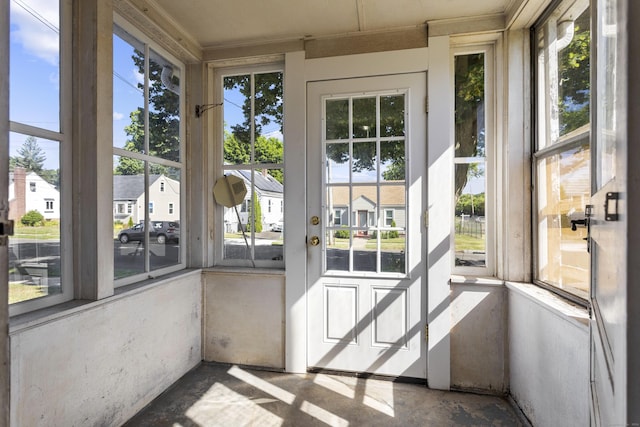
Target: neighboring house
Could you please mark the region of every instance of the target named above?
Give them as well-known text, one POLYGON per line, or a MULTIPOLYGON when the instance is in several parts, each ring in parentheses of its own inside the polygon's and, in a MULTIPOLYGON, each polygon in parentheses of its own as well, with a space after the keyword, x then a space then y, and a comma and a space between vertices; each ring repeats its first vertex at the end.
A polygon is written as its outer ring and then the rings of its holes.
POLYGON ((60 193, 57 189, 34 172, 27 172, 24 168, 16 167, 13 173, 9 173, 9 218, 17 221, 27 212, 35 210, 39 212, 48 220, 60 218, 60 193))
MULTIPOLYGON (((144 175, 113 175, 113 209, 114 221, 120 221, 126 224, 131 219, 133 223, 143 222, 145 212, 144 175)), ((149 220, 179 220, 180 208, 180 182, 163 175, 149 175, 149 220)))
MULTIPOLYGON (((281 228, 283 220, 283 185, 266 172, 262 174, 255 172, 255 186, 257 194, 257 198, 261 207, 261 211, 263 231, 281 228)), ((225 209, 224 219, 226 232, 237 232, 241 229, 238 223, 238 217, 234 209, 225 209)), ((252 201, 252 197, 249 191, 248 191, 244 201, 237 208, 242 224, 246 226, 249 215, 252 201)), ((230 172, 243 179, 248 189, 251 188, 251 175, 250 171, 244 170, 230 172)))
MULTIPOLYGON (((376 227, 375 221, 378 205, 376 201, 378 197, 376 186, 358 186, 353 188, 353 202, 349 213, 349 187, 333 187, 328 200, 329 209, 333 216, 333 224, 337 226, 344 225, 349 225, 349 215, 353 226, 358 227, 376 227)), ((402 228, 406 226, 405 203, 405 194, 404 187, 392 186, 379 186, 380 207, 381 227, 398 227, 402 228)))

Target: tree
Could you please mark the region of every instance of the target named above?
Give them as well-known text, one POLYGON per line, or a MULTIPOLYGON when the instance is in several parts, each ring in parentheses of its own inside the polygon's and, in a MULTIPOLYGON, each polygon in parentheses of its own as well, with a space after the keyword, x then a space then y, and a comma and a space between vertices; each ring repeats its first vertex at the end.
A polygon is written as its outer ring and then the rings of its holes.
POLYGON ((43 166, 46 159, 46 156, 38 143, 37 139, 33 136, 29 136, 18 150, 18 156, 12 157, 10 159, 10 165, 12 170, 15 167, 22 167, 28 172, 32 172, 39 173, 43 170, 43 166))
MULTIPOLYGON (((152 58, 149 62, 149 83, 148 134, 149 145, 148 154, 168 160, 180 161, 180 108, 180 96, 171 88, 166 87, 162 80, 161 75, 166 66, 152 58)), ((131 123, 125 127, 125 131, 129 138, 125 144, 125 149, 134 152, 145 152, 145 108, 141 106, 130 114, 131 123)), ((125 175, 142 174, 144 170, 144 163, 139 160, 122 156, 114 173, 125 175)), ((144 74, 144 58, 142 53, 136 50, 132 58, 140 74, 144 74)), ((151 165, 151 174, 163 174, 171 176, 169 168, 157 165, 151 165)), ((176 76, 171 76, 170 80, 173 85, 178 86, 180 82, 176 76)), ((138 83, 138 88, 144 91, 144 83, 138 83)))

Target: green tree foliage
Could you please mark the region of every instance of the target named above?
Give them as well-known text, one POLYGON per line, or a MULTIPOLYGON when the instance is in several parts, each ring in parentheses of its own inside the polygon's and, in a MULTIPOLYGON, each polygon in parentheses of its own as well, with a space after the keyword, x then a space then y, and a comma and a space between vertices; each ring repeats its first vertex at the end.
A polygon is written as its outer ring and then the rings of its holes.
MULTIPOLYGON (((455 65, 455 155, 459 157, 469 157, 484 156, 484 134, 478 131, 479 118, 480 114, 484 110, 485 92, 485 81, 484 53, 467 55, 456 56, 455 65)), ((455 196, 457 201, 467 183, 470 176, 469 172, 470 164, 457 164, 455 172, 455 196)))
MULTIPOLYGON (((357 98, 353 100, 353 127, 350 133, 349 124, 349 100, 331 100, 326 103, 326 139, 331 140, 338 140, 347 139, 351 135, 356 138, 374 138, 378 136, 375 120, 377 106, 375 96, 366 98, 357 98)), ((405 180, 405 156, 404 141, 382 141, 380 145, 380 153, 378 154, 375 142, 357 142, 353 144, 353 151, 352 168, 353 172, 374 171, 376 167, 378 156, 381 163, 387 166, 382 175, 385 180, 405 180)), ((380 138, 404 136, 405 95, 381 96, 379 105, 380 119, 380 138)), ((344 143, 329 143, 326 147, 326 156, 335 163, 342 164, 349 161, 348 145, 344 143)))
MULTIPOLYGON (((149 145, 148 154, 168 160, 180 161, 179 143, 180 131, 180 96, 168 88, 162 83, 161 74, 165 65, 152 57, 149 63, 149 92, 148 131, 149 145)), ((126 142, 124 148, 129 151, 136 152, 145 152, 145 112, 143 105, 136 110, 130 113, 131 123, 125 127, 125 131, 129 138, 126 142)), ((121 157, 115 170, 115 174, 128 175, 142 174, 144 170, 144 162, 131 158, 121 157)), ((136 50, 132 58, 140 74, 144 74, 144 57, 142 53, 136 50)), ((158 165, 151 165, 150 174, 163 174, 171 176, 171 169, 158 165)), ((178 86, 180 82, 176 76, 171 76, 171 83, 178 86)), ((144 83, 138 83, 138 88, 144 91, 144 83)))
MULTIPOLYGON (((259 199, 255 191, 254 191, 252 195, 252 201, 249 212, 250 214, 249 218, 251 218, 251 214, 253 214, 253 221, 255 224, 255 232, 259 233, 263 231, 262 216, 262 211, 259 199)), ((252 228, 250 221, 247 225, 247 231, 250 231, 252 228)))
POLYGON ((574 37, 568 46, 560 52, 558 60, 559 68, 559 83, 560 136, 564 135, 589 123, 590 117, 589 99, 590 95, 590 14, 588 9, 574 23, 574 37))
POLYGON ((45 220, 44 216, 36 210, 32 210, 25 213, 20 220, 23 225, 32 227, 37 226, 42 226, 45 220))
POLYGON ((10 159, 10 166, 15 167, 22 167, 28 172, 32 172, 39 173, 43 170, 43 166, 47 156, 45 154, 39 145, 36 138, 32 136, 29 136, 18 150, 18 156, 12 157, 10 159))
POLYGON ((46 159, 46 155, 38 143, 37 139, 33 136, 29 136, 18 150, 18 155, 10 157, 9 162, 9 170, 13 171, 15 167, 19 167, 23 168, 28 172, 34 172, 57 189, 60 187, 60 169, 44 169, 44 163, 46 159))
POLYGON ((474 216, 485 216, 485 192, 473 195, 471 194, 463 194, 458 197, 455 210, 456 215, 460 215, 462 214, 474 216))

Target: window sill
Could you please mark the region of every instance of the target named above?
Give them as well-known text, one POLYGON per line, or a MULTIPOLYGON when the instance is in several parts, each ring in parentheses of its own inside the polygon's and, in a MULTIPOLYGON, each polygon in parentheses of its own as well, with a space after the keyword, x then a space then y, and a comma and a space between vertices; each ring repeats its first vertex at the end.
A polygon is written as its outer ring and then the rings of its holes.
POLYGON ((78 313, 109 304, 124 298, 147 291, 174 281, 178 278, 187 277, 191 275, 201 274, 201 269, 186 269, 159 277, 116 288, 113 296, 107 297, 96 301, 88 300, 74 300, 26 313, 10 317, 9 334, 15 333, 46 324, 78 313))
POLYGON ((507 288, 557 315, 558 316, 567 319, 581 327, 589 326, 589 314, 588 309, 558 295, 537 285, 526 283, 506 282, 507 288))
POLYGON ((246 267, 221 266, 217 266, 215 267, 201 269, 203 273, 206 273, 232 275, 259 275, 263 276, 267 275, 276 276, 285 276, 285 269, 256 268, 246 267))
POLYGON ((451 275, 450 282, 451 285, 473 284, 477 285, 486 286, 504 286, 505 282, 503 280, 492 277, 483 277, 464 275, 451 275))

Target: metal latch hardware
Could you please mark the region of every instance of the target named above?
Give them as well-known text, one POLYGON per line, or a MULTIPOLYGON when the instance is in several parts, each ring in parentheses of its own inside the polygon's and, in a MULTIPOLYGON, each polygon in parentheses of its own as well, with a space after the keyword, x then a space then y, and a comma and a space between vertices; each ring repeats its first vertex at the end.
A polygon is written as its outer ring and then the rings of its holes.
POLYGON ((619 217, 618 211, 618 207, 619 193, 617 192, 607 192, 605 200, 605 221, 618 221, 619 217))

